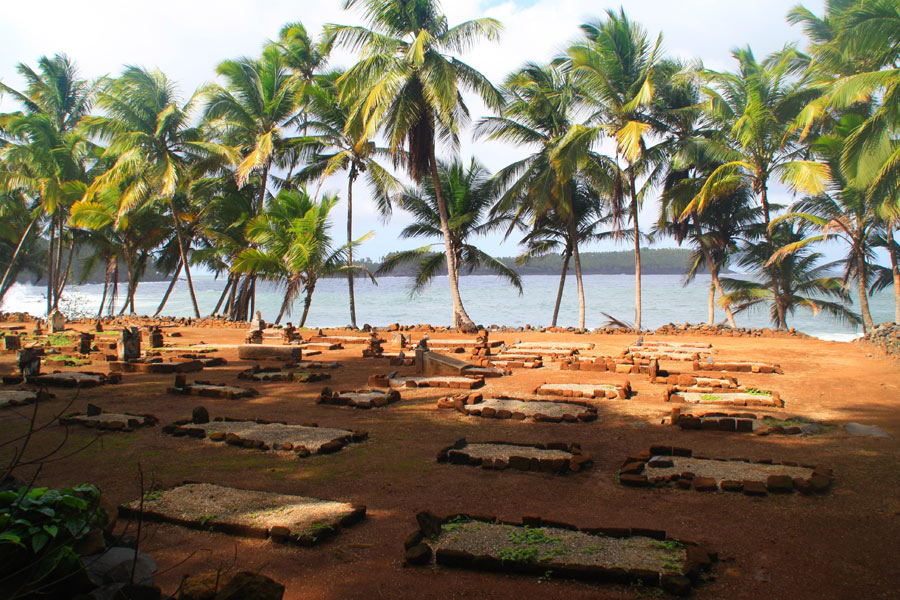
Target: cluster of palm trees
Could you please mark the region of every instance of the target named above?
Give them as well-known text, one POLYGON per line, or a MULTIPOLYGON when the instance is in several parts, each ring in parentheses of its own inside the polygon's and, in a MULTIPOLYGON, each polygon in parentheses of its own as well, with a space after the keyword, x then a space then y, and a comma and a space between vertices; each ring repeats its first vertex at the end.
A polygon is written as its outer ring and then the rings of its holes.
POLYGON ((390 255, 377 272, 386 273, 405 261, 418 262, 417 291, 445 268, 450 282, 454 327, 474 329, 459 292, 459 274, 482 266, 493 270, 522 291, 517 273, 474 247, 471 238, 491 231, 523 232, 521 260, 558 251, 564 263, 552 324, 556 325, 567 272, 574 265, 579 301, 579 327, 584 328, 586 308, 579 247, 608 238, 633 245, 636 277, 634 326, 641 328, 641 246, 652 237, 669 236, 695 249, 689 279, 702 270, 710 272, 709 320, 720 306, 731 325, 738 312, 765 305, 775 326, 786 329, 790 315, 801 306, 871 328, 868 295, 893 284, 900 322, 900 277, 894 232, 900 219, 900 33, 900 7, 895 0, 830 0, 822 17, 798 5, 787 16, 807 34, 808 48, 789 45, 760 61, 748 47, 734 50, 735 71, 716 72, 663 55, 662 36, 652 37, 620 9, 588 22, 562 55, 546 64, 527 63, 497 86, 457 56, 478 42, 499 40, 502 25, 486 17, 450 26, 437 0, 343 0, 344 9, 360 10, 364 26, 328 25, 317 39, 299 23, 287 24, 258 57, 223 61, 217 68, 221 84, 203 86, 185 101, 164 73, 129 66, 117 77, 88 82, 65 55, 39 59, 37 70, 20 64, 25 90, 0 86, 22 109, 0 116, 0 250, 5 265, 0 299, 25 266, 46 278, 48 312, 58 305, 79 249, 88 248, 89 263, 106 265, 103 311, 117 307, 119 268, 126 268, 128 285, 121 311, 133 309, 136 290, 147 265, 186 279, 195 315, 200 316, 190 269, 200 264, 226 279, 215 313, 242 320, 254 313, 257 280, 275 281, 286 289, 279 321, 302 295, 304 323, 318 278, 343 273, 349 281, 351 325, 356 326, 353 277, 373 275, 353 263, 353 249, 368 236, 354 239, 352 203, 355 182, 365 177, 380 213, 387 219, 395 206, 411 212, 414 221, 401 236, 443 240, 443 252, 432 252, 433 245, 390 255), (476 159, 467 165, 455 157, 471 125, 474 136, 527 148, 530 154, 490 175, 476 159), (329 216, 338 196, 320 193, 325 178, 346 174, 347 234, 344 245, 331 240, 329 216), (847 251, 845 259, 824 264, 815 244, 834 239, 847 251), (329 56, 336 47, 356 52, 359 60, 345 71, 328 67, 329 56), (660 201, 654 230, 641 231, 639 216, 647 200, 660 201), (471 124, 465 94, 476 95, 493 114, 471 124), (791 207, 774 204, 769 191, 779 181, 798 199, 791 207), (720 276, 729 264, 754 273, 751 281, 720 276), (853 287, 860 300, 860 315, 847 308, 853 287), (879 251, 890 256, 890 268, 877 264, 879 251))

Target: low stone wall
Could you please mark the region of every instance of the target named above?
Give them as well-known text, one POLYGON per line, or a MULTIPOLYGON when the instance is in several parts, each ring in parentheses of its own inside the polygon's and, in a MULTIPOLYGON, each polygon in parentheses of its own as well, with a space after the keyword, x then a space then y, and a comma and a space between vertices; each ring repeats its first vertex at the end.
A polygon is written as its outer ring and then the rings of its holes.
POLYGON ((400 393, 393 389, 385 390, 353 390, 334 392, 327 388, 324 388, 321 393, 317 403, 321 404, 341 406, 349 406, 354 408, 365 409, 378 408, 400 401, 401 397, 400 393))
POLYGON ((787 494, 796 491, 804 495, 826 493, 831 487, 834 479, 833 470, 789 461, 778 462, 771 459, 752 460, 748 459, 723 459, 694 456, 692 450, 688 448, 658 445, 636 455, 626 458, 618 472, 619 483, 627 487, 646 488, 672 487, 703 492, 740 492, 748 496, 765 496, 770 493, 779 494, 787 494), (746 479, 740 481, 734 480, 726 480, 719 483, 713 478, 699 476, 689 471, 671 475, 655 476, 652 469, 648 469, 648 465, 652 460, 660 467, 659 457, 671 457, 673 456, 728 463, 742 463, 762 465, 777 465, 794 468, 799 467, 811 470, 813 474, 804 478, 793 478, 787 475, 767 475, 765 481, 746 479))
POLYGON ((416 514, 418 529, 408 536, 404 543, 406 565, 423 566, 434 563, 439 566, 511 574, 542 576, 549 570, 555 578, 571 579, 593 583, 658 586, 672 594, 681 596, 689 594, 693 586, 701 581, 703 572, 709 570, 718 560, 718 554, 693 542, 671 538, 662 530, 622 527, 582 527, 533 515, 522 516, 521 521, 504 520, 493 516, 457 514, 440 517, 427 511, 416 514), (474 521, 480 523, 520 527, 524 530, 542 528, 550 528, 596 536, 596 547, 602 547, 604 539, 650 538, 664 546, 666 542, 684 548, 684 562, 665 572, 586 564, 579 561, 568 563, 560 559, 542 560, 503 557, 491 554, 473 554, 462 550, 439 548, 435 552, 429 544, 440 536, 443 528, 474 521))
POLYGON ((896 358, 900 358, 900 325, 893 323, 883 323, 868 332, 859 342, 865 345, 872 346, 889 356, 896 358))
POLYGON ((448 462, 452 464, 478 466, 484 469, 495 470, 516 469, 516 470, 564 474, 572 472, 580 472, 592 464, 593 459, 589 454, 583 453, 579 444, 552 443, 538 443, 532 444, 502 441, 477 442, 478 444, 511 446, 541 450, 557 450, 571 454, 571 458, 541 458, 516 455, 511 452, 509 456, 502 458, 486 459, 468 454, 465 449, 469 444, 466 438, 462 438, 453 444, 441 449, 437 456, 437 461, 443 463, 448 462))

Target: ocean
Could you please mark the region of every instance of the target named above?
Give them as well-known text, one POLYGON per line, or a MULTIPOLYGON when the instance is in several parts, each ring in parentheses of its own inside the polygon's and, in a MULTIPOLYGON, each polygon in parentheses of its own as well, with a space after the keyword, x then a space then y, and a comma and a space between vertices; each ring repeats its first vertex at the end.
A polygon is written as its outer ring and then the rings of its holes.
MULTIPOLYGON (((464 304, 469 314, 478 325, 548 326, 551 321, 559 279, 552 275, 523 275, 523 296, 495 276, 463 276, 460 285, 464 304)), ((356 280, 357 323, 384 326, 393 323, 447 325, 451 320, 451 303, 447 277, 437 277, 423 294, 413 297, 409 295, 411 277, 381 277, 376 285, 366 280, 356 280)), ((689 286, 683 286, 680 275, 648 275, 643 278, 643 327, 654 328, 670 323, 700 323, 706 321, 709 277, 699 276, 689 286)), ((584 277, 586 304, 586 327, 593 328, 603 326, 607 320, 603 312, 625 322, 634 322, 634 276, 624 275, 588 275, 584 277)), ((345 279, 323 279, 317 285, 307 323, 307 327, 334 327, 348 325, 349 319, 347 283, 345 279)), ((789 317, 789 326, 818 338, 849 342, 861 334, 861 329, 836 321, 826 314, 815 315, 804 308, 789 317)), ((4 299, 2 311, 19 311, 43 316, 46 310, 45 287, 15 284, 4 299)), ((64 313, 96 315, 102 294, 102 284, 68 285, 61 307, 64 313)), ((224 280, 202 275, 193 277, 201 314, 206 315, 213 309, 225 284, 224 280)), ((168 282, 145 282, 140 284, 135 302, 137 314, 153 315, 167 287, 168 282)), ((257 307, 268 322, 275 319, 283 297, 280 288, 271 284, 258 284, 257 307)), ((558 326, 576 326, 578 318, 577 294, 574 275, 567 280, 558 326)), ((178 317, 193 317, 186 282, 179 281, 162 313, 178 317)), ((874 322, 893 321, 894 311, 892 289, 869 298, 874 322)), ((744 327, 770 327, 766 312, 759 311, 736 316, 737 325, 744 327)), ((291 315, 282 319, 298 325, 303 304, 298 300, 291 315)), ((125 285, 120 283, 119 309, 124 298, 125 285)), ((724 313, 717 308, 717 320, 724 320, 724 313)))

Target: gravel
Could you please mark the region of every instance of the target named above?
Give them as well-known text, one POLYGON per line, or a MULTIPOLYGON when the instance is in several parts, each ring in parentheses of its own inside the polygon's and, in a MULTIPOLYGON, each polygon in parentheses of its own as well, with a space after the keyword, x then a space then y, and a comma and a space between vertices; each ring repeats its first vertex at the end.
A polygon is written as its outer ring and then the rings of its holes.
POLYGON ((445 524, 440 535, 431 544, 434 549, 451 549, 463 551, 476 555, 488 555, 497 558, 508 558, 531 555, 535 562, 560 562, 570 564, 603 566, 607 568, 644 569, 661 572, 678 570, 685 561, 686 551, 681 545, 662 542, 646 537, 613 538, 554 528, 531 528, 476 521, 455 524, 445 524))
POLYGON ((574 455, 569 452, 560 450, 546 449, 541 449, 530 446, 522 446, 510 444, 490 443, 470 443, 460 450, 472 457, 496 459, 498 458, 507 459, 512 456, 516 456, 530 458, 544 458, 553 459, 562 458, 569 459, 574 455))
POLYGON ((319 427, 310 427, 272 423, 268 424, 260 424, 250 421, 215 421, 203 424, 191 424, 192 428, 202 428, 208 432, 218 432, 233 433, 244 439, 261 440, 271 447, 277 444, 288 442, 295 446, 303 445, 311 452, 315 452, 327 442, 352 436, 352 432, 348 430, 319 427))
POLYGON ((809 478, 814 471, 808 468, 777 465, 750 463, 739 461, 721 461, 706 459, 679 457, 663 457, 672 461, 673 467, 655 468, 649 463, 645 472, 649 477, 656 476, 663 476, 688 472, 694 473, 696 477, 714 478, 718 484, 726 480, 742 481, 747 480, 765 482, 769 475, 787 475, 793 478, 809 478))
MULTIPOLYGON (((152 493, 144 500, 144 510, 159 513, 170 518, 214 523, 225 522, 266 528, 277 525, 284 526, 294 531, 303 530, 316 523, 333 523, 354 511, 350 504, 314 498, 232 488, 210 484, 201 483, 184 485, 158 493, 152 493)), ((125 505, 135 510, 139 508, 139 499, 125 505)))
POLYGON ((579 405, 562 402, 530 401, 510 399, 485 399, 480 403, 466 406, 466 410, 489 408, 500 410, 504 409, 514 413, 518 412, 530 416, 540 413, 549 416, 562 416, 566 414, 577 415, 589 412, 587 408, 579 405))

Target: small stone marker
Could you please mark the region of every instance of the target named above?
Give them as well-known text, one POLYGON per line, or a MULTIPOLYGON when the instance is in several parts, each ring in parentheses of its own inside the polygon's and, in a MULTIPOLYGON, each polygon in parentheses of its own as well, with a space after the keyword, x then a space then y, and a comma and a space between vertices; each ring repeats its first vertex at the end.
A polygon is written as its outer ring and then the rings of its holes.
POLYGON ((5 335, 3 339, 4 341, 4 350, 9 351, 13 351, 21 349, 21 341, 18 335, 5 335))
POLYGON ((140 358, 141 331, 136 327, 126 328, 122 329, 117 347, 118 361, 128 361, 140 358))
POLYGON ((40 375, 41 357, 43 353, 42 349, 28 348, 17 351, 17 362, 19 370, 22 376, 26 378, 40 375))
POLYGON ((59 311, 54 309, 50 314, 48 319, 49 321, 50 333, 60 333, 65 331, 66 319, 64 315, 59 311))
POLYGON ((163 348, 163 333, 159 327, 153 327, 150 332, 149 339, 149 344, 151 348, 163 348))
POLYGON ((36 319, 33 331, 33 335, 37 336, 42 335, 43 335, 43 332, 41 326, 41 321, 36 319))
POLYGON ((262 319, 260 311, 256 311, 254 318, 251 322, 250 330, 256 330, 261 331, 266 328, 266 322, 262 319))
POLYGON ((396 332, 391 333, 391 346, 402 350, 406 348, 407 341, 408 341, 406 337, 403 333, 394 331, 396 332))
POLYGON ((94 340, 94 336, 89 333, 80 333, 79 336, 78 352, 81 354, 89 354, 94 340))

